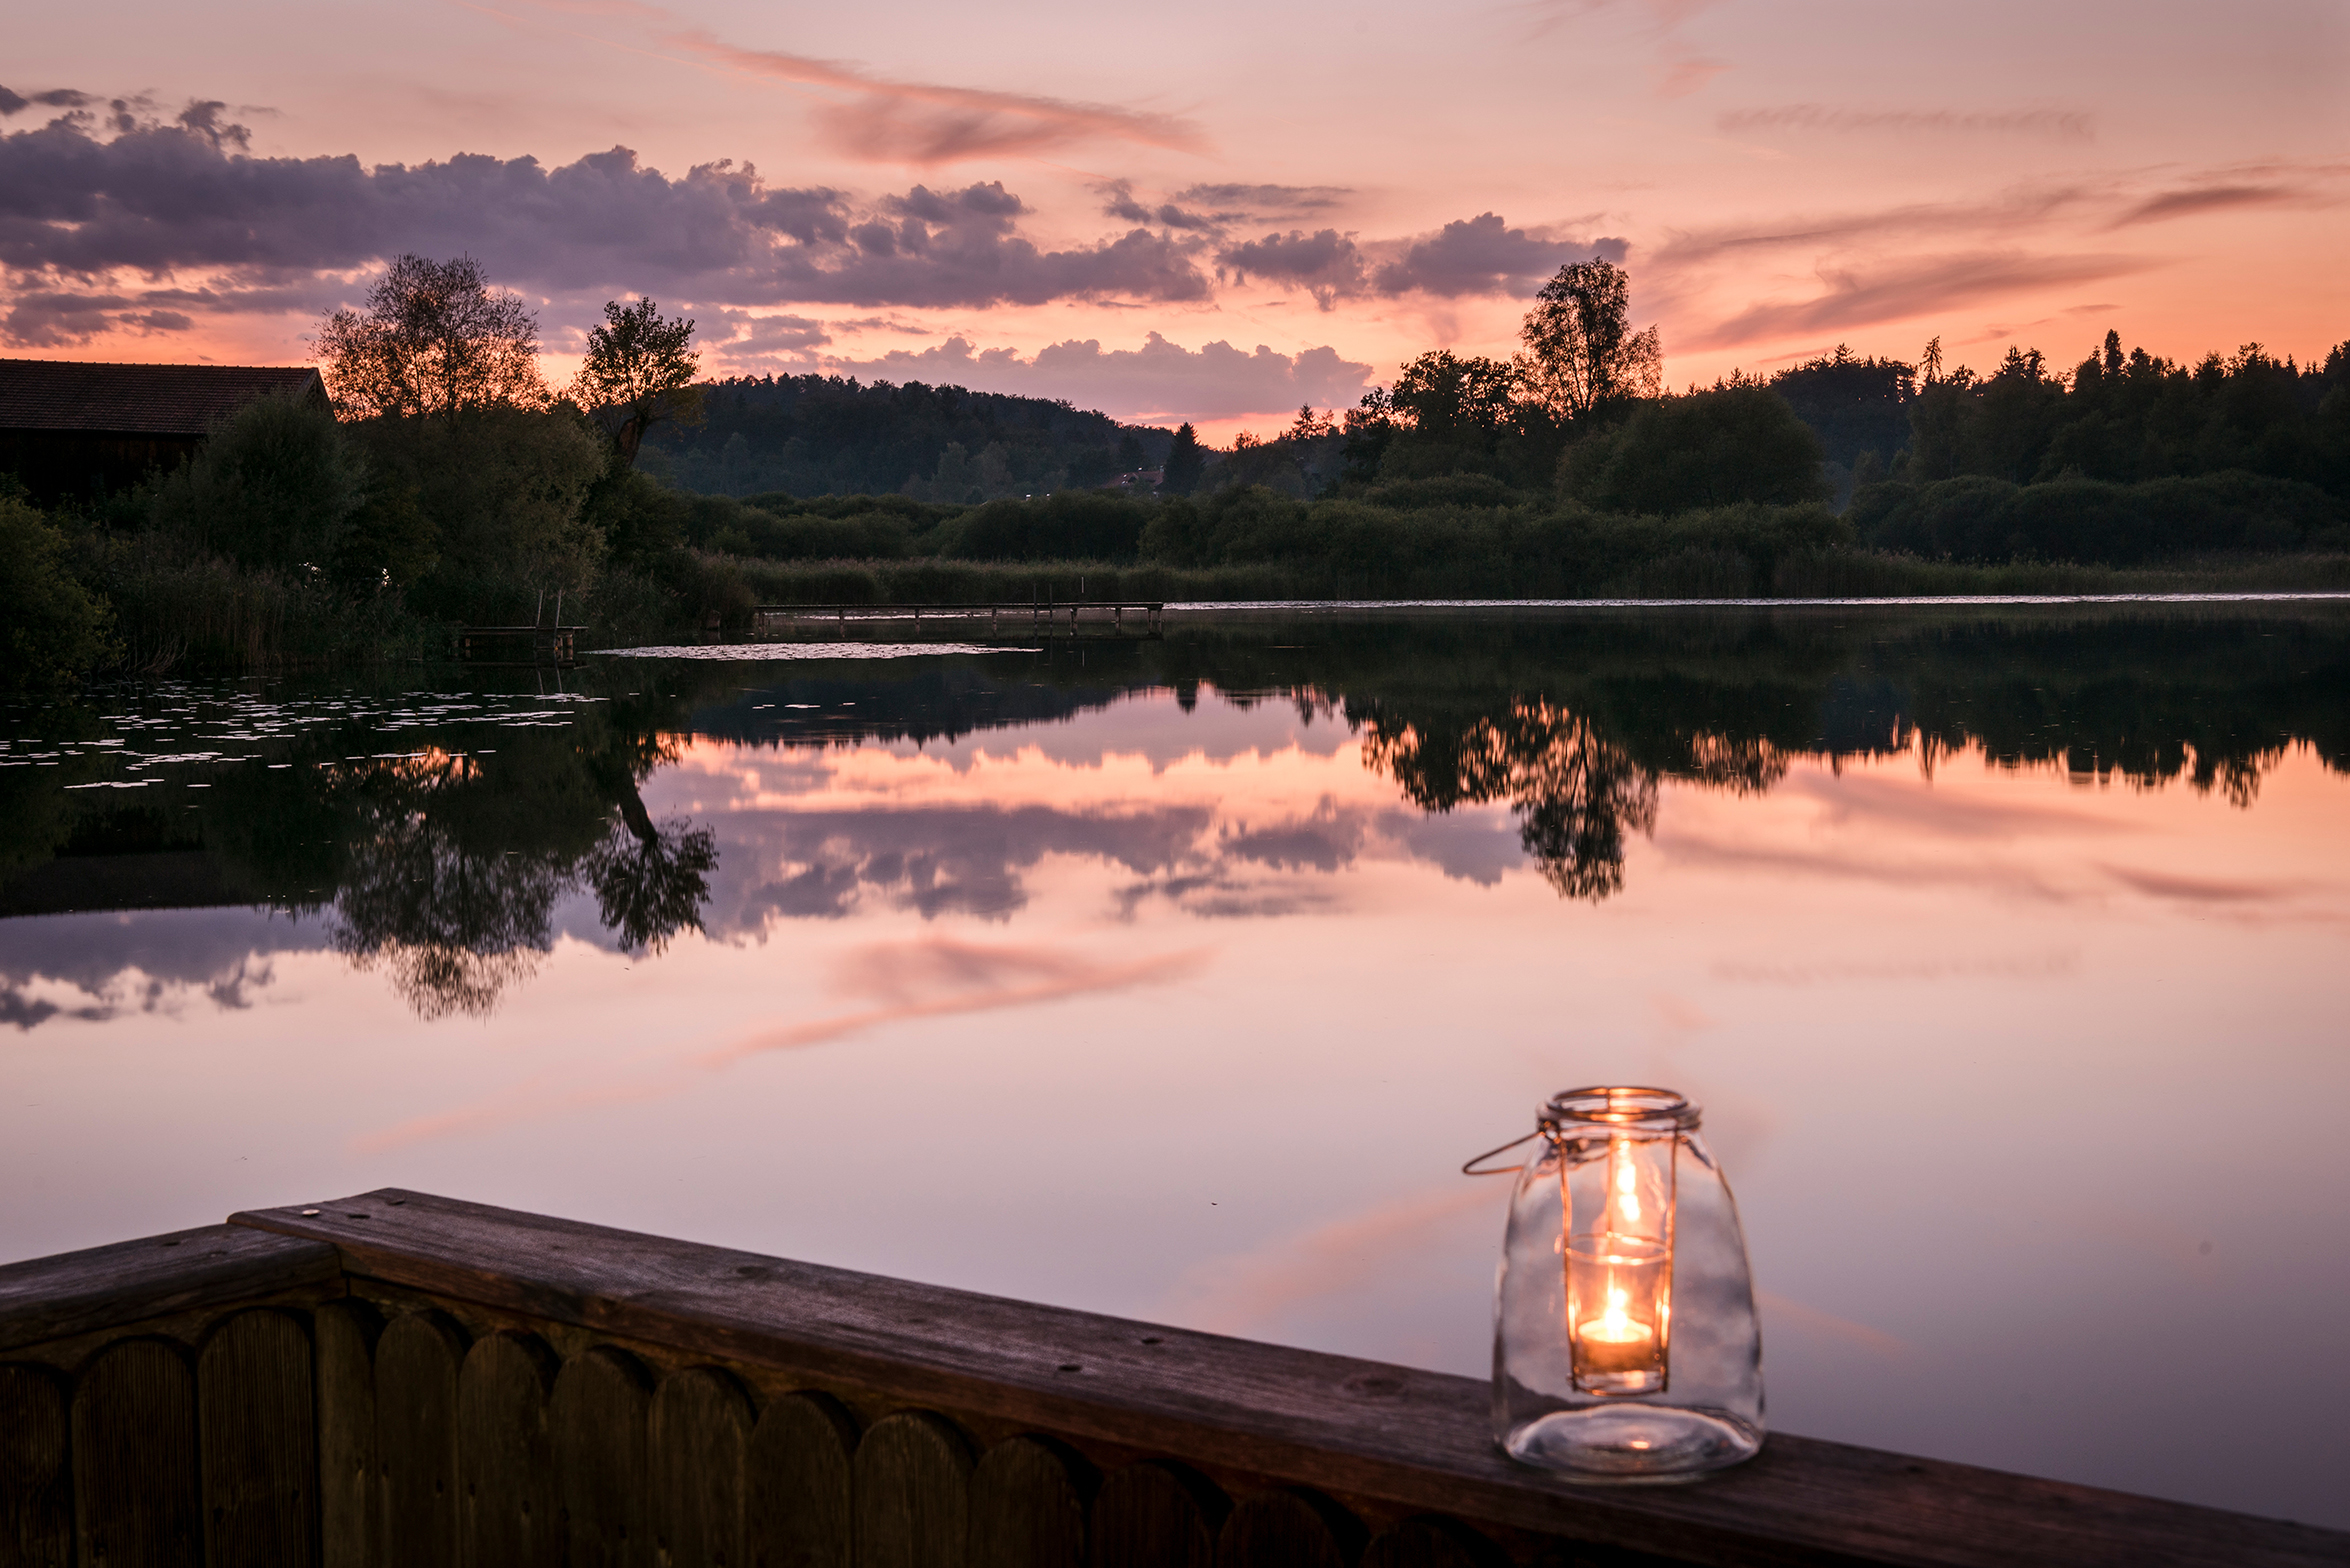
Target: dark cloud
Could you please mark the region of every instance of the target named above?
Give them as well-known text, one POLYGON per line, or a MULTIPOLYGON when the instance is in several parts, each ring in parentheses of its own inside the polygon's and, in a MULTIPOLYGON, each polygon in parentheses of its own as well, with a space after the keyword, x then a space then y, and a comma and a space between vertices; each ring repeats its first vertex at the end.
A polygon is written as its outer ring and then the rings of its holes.
POLYGON ((1129 182, 1121 180, 1098 187, 1104 198, 1104 213, 1131 223, 1153 224, 1172 229, 1208 233, 1219 233, 1233 215, 1190 211, 1172 202, 1149 205, 1136 198, 1129 182))
POLYGON ((1287 234, 1274 233, 1218 251, 1219 274, 1229 273, 1235 281, 1245 283, 1249 275, 1306 288, 1325 311, 1332 309, 1337 299, 1362 293, 1367 278, 1364 259, 1353 238, 1328 228, 1309 234, 1294 229, 1287 234))
POLYGON ((250 147, 250 132, 246 126, 225 121, 223 115, 228 106, 223 101, 191 101, 176 118, 176 123, 187 132, 204 140, 218 152, 232 145, 242 151, 250 147))
MULTIPOLYGON (((999 183, 911 191, 870 204, 829 189, 772 187, 749 165, 706 163, 672 179, 620 147, 549 169, 534 159, 461 154, 444 162, 364 168, 354 157, 254 158, 239 152, 241 132, 211 102, 192 104, 173 125, 146 120, 108 139, 66 120, 0 137, 0 263, 15 274, 14 302, 29 310, 17 343, 70 341, 90 326, 90 310, 187 307, 142 296, 67 308, 68 281, 209 270, 232 278, 225 291, 295 290, 278 308, 317 309, 324 273, 353 271, 400 251, 475 255, 502 282, 552 295, 592 296, 619 286, 743 306, 800 301, 875 306, 977 307, 1068 298, 1205 299, 1209 283, 1191 258, 1196 243, 1138 230, 1095 244, 1046 251, 1017 232, 1028 207, 999 183)), ((236 305, 260 309, 266 301, 247 292, 236 305)), ((216 289, 204 308, 230 304, 216 289)))
POLYGON ((0 315, 0 337, 15 345, 46 348, 61 347, 85 341, 114 329, 118 314, 136 303, 129 295, 106 293, 81 294, 46 290, 19 292, 10 298, 5 315, 0 315))
POLYGON ((1378 268, 1372 280, 1379 292, 1391 295, 1417 291, 1445 297, 1502 294, 1530 296, 1565 263, 1597 257, 1620 262, 1628 249, 1622 240, 1607 238, 1590 241, 1554 238, 1538 230, 1509 227, 1501 217, 1489 212, 1471 219, 1451 221, 1435 234, 1407 243, 1396 257, 1378 268))
POLYGON ((836 152, 870 161, 928 166, 971 158, 1028 155, 1087 141, 1117 140, 1176 150, 1197 150, 1202 144, 1197 127, 1169 115, 1057 98, 882 79, 847 64, 776 52, 740 49, 698 31, 671 35, 667 43, 732 69, 758 77, 853 91, 855 98, 818 107, 815 118, 820 132, 836 152))
POLYGON ((38 106, 74 110, 81 109, 99 101, 93 95, 70 89, 52 89, 26 94, 20 94, 0 86, 0 118, 12 117, 29 107, 38 106))
POLYGON ((1214 210, 1230 221, 1303 217, 1341 205, 1354 192, 1348 187, 1230 183, 1197 183, 1173 194, 1172 201, 1214 210))
POLYGON ((882 906, 912 910, 928 920, 948 913, 1001 920, 1026 907, 1029 875, 1047 856, 1073 857, 1119 867, 1137 880, 1114 895, 1119 914, 1130 915, 1144 897, 1162 897, 1197 915, 1268 914, 1333 898, 1333 889, 1314 881, 1356 864, 1378 836, 1455 877, 1490 885, 1526 858, 1511 819, 1497 811, 1440 816, 1327 805, 1306 815, 1219 833, 1210 807, 1184 805, 1124 811, 973 805, 878 811, 736 812, 720 820, 721 852, 704 923, 720 941, 760 935, 775 918, 837 919, 882 906))
POLYGON ((1807 103, 1727 111, 1716 120, 1722 131, 1793 130, 1871 134, 1994 134, 2023 135, 2059 140, 2091 140, 2094 135, 2094 117, 2085 111, 2051 108, 1992 111, 1862 109, 1807 103))
POLYGON ((194 325, 193 318, 180 312, 161 310, 128 313, 116 319, 123 325, 149 333, 171 333, 187 331, 194 325))
POLYGON ((2022 235, 2092 209, 2098 193, 2083 185, 2020 186, 1983 201, 1906 204, 1881 210, 1820 215, 1793 215, 1773 221, 1680 232, 1646 253, 1647 275, 1673 274, 1722 262, 1745 266, 1756 252, 1791 248, 1821 252, 1847 246, 1880 253, 1894 245, 1924 241, 1948 244, 1971 242, 1978 248, 1992 235, 2022 235))
POLYGON ((1002 808, 977 806, 870 812, 738 813, 722 824, 721 868, 704 921, 712 935, 721 937, 762 931, 770 917, 840 918, 874 902, 917 911, 925 920, 952 913, 1002 920, 1025 906, 1029 896, 1024 875, 1049 854, 1105 860, 1140 876, 1164 871, 1191 857, 1210 820, 1205 807, 1165 807, 1129 813, 1069 812, 1046 807, 1002 808))
POLYGON ((28 1030, 56 1016, 96 1021, 131 1013, 170 1010, 201 994, 219 1007, 249 1006, 256 990, 272 983, 274 955, 319 950, 327 941, 318 924, 262 909, 225 907, 52 916, 9 921, 7 958, 0 970, 0 1024, 28 1030), (32 993, 63 988, 78 994, 53 999, 32 993))
POLYGON ((1117 297, 1167 302, 1203 300, 1209 284, 1193 260, 1196 244, 1138 229, 1091 246, 1045 252, 1017 233, 1017 218, 1028 209, 996 182, 953 192, 933 192, 922 186, 882 204, 886 215, 849 230, 852 250, 837 253, 810 246, 777 251, 771 259, 770 299, 865 306, 974 307, 1003 303, 1036 305, 1061 298, 1117 297))
POLYGON ((2113 220, 2111 229, 2196 215, 2208 212, 2260 206, 2299 205, 2312 195, 2305 186, 2283 183, 2212 183, 2163 192, 2135 203, 2113 220))
POLYGON ((1806 300, 1756 304, 1690 338, 1691 349, 1727 348, 1776 337, 1831 332, 1962 307, 2021 292, 2107 280, 2145 270, 2156 263, 2141 258, 2114 254, 2034 255, 2018 251, 1914 256, 1864 268, 1819 270, 1825 291, 1806 300))
POLYGON ((698 342, 703 349, 729 361, 755 361, 777 356, 802 356, 833 341, 824 322, 791 314, 755 315, 744 311, 723 309, 715 313, 717 320, 702 322, 698 342))

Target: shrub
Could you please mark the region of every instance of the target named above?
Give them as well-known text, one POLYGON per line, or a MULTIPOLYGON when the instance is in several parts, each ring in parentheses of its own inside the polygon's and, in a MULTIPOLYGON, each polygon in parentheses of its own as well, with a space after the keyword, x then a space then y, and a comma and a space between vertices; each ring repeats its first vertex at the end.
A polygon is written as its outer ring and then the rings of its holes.
POLYGON ((42 689, 74 682, 110 655, 111 610, 104 600, 91 594, 68 570, 66 537, 38 510, 20 496, 0 495, 0 690, 42 689))
POLYGON ((1433 478, 1391 481, 1369 489, 1361 498, 1370 504, 1402 510, 1410 510, 1436 506, 1496 507, 1518 503, 1527 499, 1500 479, 1486 474, 1462 473, 1433 478))
POLYGON ((376 420, 350 429, 364 447, 377 482, 410 486, 438 542, 438 561, 416 586, 413 600, 433 613, 477 623, 528 616, 542 595, 550 607, 560 594, 580 595, 592 586, 605 554, 604 534, 586 504, 591 490, 607 473, 607 443, 575 410, 489 408, 451 419, 376 420))
POLYGON ((937 552, 942 558, 976 560, 1081 560, 1130 561, 1136 559, 1152 509, 1151 504, 1097 491, 1062 491, 1039 500, 998 500, 969 510, 940 527, 937 552))
POLYGON ((2344 522, 2341 504, 2312 485, 2237 471, 2191 478, 2163 478, 2127 486, 2073 476, 2023 487, 1983 476, 1966 476, 1920 487, 1876 485, 1856 496, 1850 515, 1879 548, 1964 561, 2038 559, 2126 565, 2196 552, 2281 550, 2327 543, 2344 522))
POLYGON ((1825 499, 1828 493, 1822 475, 1823 451, 1819 439, 1779 395, 1760 387, 1728 387, 1665 399, 1643 406, 1622 426, 1587 437, 1569 450, 1559 467, 1563 493, 1598 510, 1669 515, 1683 511, 1748 502, 1788 506, 1825 499))
POLYGON ((191 459, 163 481, 153 500, 154 524, 201 551, 220 554, 246 567, 310 563, 324 566, 335 558, 348 520, 363 500, 365 467, 330 410, 293 395, 274 394, 246 404, 214 429, 191 459))

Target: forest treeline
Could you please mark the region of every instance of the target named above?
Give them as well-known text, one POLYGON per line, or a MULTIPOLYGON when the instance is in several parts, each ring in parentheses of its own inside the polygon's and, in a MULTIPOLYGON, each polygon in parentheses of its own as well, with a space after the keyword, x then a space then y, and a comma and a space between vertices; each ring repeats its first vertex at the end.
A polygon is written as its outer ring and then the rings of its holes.
POLYGON ((738 496, 782 492, 803 496, 899 493, 926 501, 954 503, 1099 486, 1165 461, 1172 432, 1128 424, 1058 401, 910 382, 901 384, 812 374, 718 379, 702 384, 701 417, 690 425, 672 422, 649 442, 641 458, 646 471, 683 491, 738 496))
MULTIPOLYGON (((1764 378, 1735 373, 1711 387, 1665 392, 1656 330, 1633 331, 1623 271, 1598 261, 1564 267, 1523 322, 1523 351, 1507 359, 1428 352, 1341 415, 1302 408, 1288 429, 1208 451, 1186 425, 1157 447, 1146 432, 1082 426, 1062 406, 934 388, 786 378, 714 388, 738 402, 721 445, 735 454, 725 485, 693 483, 691 463, 667 470, 689 488, 722 489, 778 521, 747 517, 687 535, 750 561, 1079 558, 1189 568, 1281 565, 1370 589, 1515 578, 1526 592, 1643 591, 1625 575, 1624 540, 1715 557, 1648 574, 1697 591, 1773 592, 1786 538, 1884 559, 1846 563, 1853 588, 1920 586, 1920 563, 2136 565, 2188 557, 2350 549, 2350 342, 2305 366, 2254 345, 2186 365, 2124 348, 2117 331, 2075 368, 2057 371, 2040 351, 2012 348, 1988 375, 1945 367, 1938 338, 1915 363, 1835 351, 1764 378), (854 429, 874 496, 858 501, 823 474, 765 491, 748 477, 785 471, 769 428, 798 452, 823 421, 854 429), (1140 454, 1165 469, 1152 512, 1070 506, 1060 495, 1140 454), (993 506, 975 529, 903 502, 993 506), (1777 514, 1825 505, 1841 523, 1777 514), (852 515, 872 520, 850 531, 816 525, 852 515), (1073 458, 1068 431, 1093 444, 1073 458)), ((682 450, 709 463, 717 425, 682 450)))
POLYGON ((316 334, 332 410, 275 397, 230 417, 180 469, 94 503, 45 514, 0 476, 0 686, 47 684, 93 671, 225 670, 439 656, 454 625, 577 623, 594 646, 746 630, 755 603, 1104 597, 1711 597, 2145 589, 2199 583, 2340 586, 2350 573, 2350 343, 2308 366, 2249 347, 2187 367, 2121 348, 2120 339, 2061 375, 2036 352, 2013 350, 1990 375, 1943 369, 1937 344, 1914 365, 1838 352, 1776 374, 1668 394, 1657 332, 1630 321, 1628 275, 1603 260, 1568 264, 1539 292, 1509 359, 1426 352, 1339 416, 1304 408, 1284 431, 1211 452, 1190 428, 1151 432, 1040 400, 812 377, 703 382, 688 319, 663 317, 650 299, 609 304, 578 378, 558 390, 541 377, 536 319, 468 259, 398 258, 359 309, 331 313, 316 334), (704 459, 729 468, 729 495, 686 487, 704 459), (739 489, 766 474, 798 477, 798 487, 739 489))

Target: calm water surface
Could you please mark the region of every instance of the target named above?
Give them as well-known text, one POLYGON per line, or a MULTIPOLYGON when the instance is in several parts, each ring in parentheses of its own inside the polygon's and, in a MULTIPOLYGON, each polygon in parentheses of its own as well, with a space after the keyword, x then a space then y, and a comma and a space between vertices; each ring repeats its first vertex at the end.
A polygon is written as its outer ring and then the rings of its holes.
POLYGON ((610 660, 561 676, 464 670, 374 683, 163 684, 0 710, 0 1258, 22 1258, 392 1184, 982 1290, 1481 1375, 1506 1184, 1458 1177, 1463 1158, 1528 1129, 1540 1097, 1596 1080, 1667 1083, 1692 1095, 1740 1194, 1762 1297, 1775 1427, 2350 1527, 2341 1411, 2350 1408, 2350 1049, 2350 614, 2293 607, 2146 611, 1330 616, 1174 625, 1163 642, 741 662, 610 660))

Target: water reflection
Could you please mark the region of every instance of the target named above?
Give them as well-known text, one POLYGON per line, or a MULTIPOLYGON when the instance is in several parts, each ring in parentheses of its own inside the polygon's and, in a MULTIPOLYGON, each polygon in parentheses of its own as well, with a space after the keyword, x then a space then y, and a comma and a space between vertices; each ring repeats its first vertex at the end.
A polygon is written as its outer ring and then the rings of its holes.
POLYGON ((2238 613, 1613 616, 1479 621, 1327 618, 1176 629, 1165 643, 1014 655, 689 668, 615 664, 563 689, 351 684, 144 688, 0 720, 0 1004, 10 1089, 0 1120, 0 1256, 22 1257, 205 1222, 257 1200, 405 1185, 906 1277, 1476 1374, 1501 1197, 1453 1172, 1561 1084, 1612 1079, 1688 1087, 1738 1182, 1768 1315, 1773 1405, 1786 1430, 2345 1524, 2332 1442, 2350 1385, 2336 1304, 2350 1293, 2350 1181, 2329 1119, 2349 1092, 2341 934, 2350 927, 2350 615, 2324 609, 2238 613), (2234 1342, 2254 1296, 2297 1370, 2257 1386, 2194 1347, 2234 1342), (2247 1207, 2211 1175, 2221 1151, 2266 1197, 2247 1207), (2248 1123, 2214 1085, 2276 1085, 2248 1123))
POLYGON ((1381 714, 1369 718, 1364 746, 1365 765, 1393 777, 1409 799, 1428 812, 1448 812, 1462 805, 1507 801, 1520 818, 1523 848, 1562 896, 1599 900, 1622 889, 1626 833, 1649 833, 1655 825, 1659 778, 1599 731, 1591 720, 1547 701, 1519 698, 1500 715, 1480 716, 1464 727, 1421 727, 1381 714))
MULTIPOLYGON (((23 915, 249 904, 323 925, 324 943, 362 969, 382 971, 420 1017, 484 1016, 553 949, 559 904, 575 892, 593 895, 607 940, 629 951, 660 950, 678 931, 698 927, 718 860, 715 833, 682 818, 655 822, 638 786, 679 754, 660 705, 573 693, 437 698, 417 692, 352 698, 268 700, 250 691, 166 688, 151 694, 110 693, 121 705, 178 719, 159 751, 99 733, 131 717, 53 708, 30 715, 38 726, 81 742, 36 742, 60 754, 40 759, 19 739, 8 761, 56 761, 58 774, 12 773, 5 855, 15 871, 0 892, 0 912, 23 915), (410 750, 382 752, 387 733, 410 750)), ((24 972, 8 973, 7 1015, 25 1026, 60 1009, 23 997, 24 972)), ((150 989, 176 977, 169 965, 146 971, 150 989)))
POLYGON ((2350 619, 2325 609, 2203 615, 1823 614, 1456 619, 1329 618, 1182 629, 1163 642, 1008 657, 721 667, 611 662, 570 692, 169 686, 11 712, 0 745, 0 914, 245 906, 292 916, 261 949, 180 969, 149 951, 102 975, 74 966, 79 996, 32 995, 30 981, 63 976, 24 922, 0 962, 0 1017, 25 1029, 57 1014, 155 1004, 175 980, 236 1006, 266 974, 266 953, 322 944, 386 978, 420 1017, 486 1016, 568 935, 633 952, 658 952, 687 929, 759 936, 773 920, 840 919, 872 904, 1006 921, 1026 907, 1034 869, 1056 854, 1122 867, 1117 913, 1159 898, 1201 917, 1256 917, 1322 906, 1328 879, 1377 849, 1488 884, 1514 864, 1466 808, 1507 805, 1522 855, 1564 898, 1598 902, 1623 892, 1629 843, 1654 832, 1664 784, 1747 797, 1779 787, 1793 760, 1915 756, 1928 775, 1954 752, 2149 790, 2177 781, 2245 809, 2287 747, 2309 745, 2331 770, 2350 766, 2350 619), (1170 689, 1191 718, 1176 740, 1136 738, 1154 769, 1218 747, 1213 713, 1286 703, 1326 749, 1350 744, 1387 796, 1232 806, 1140 793, 1111 801, 1077 786, 907 802, 889 780, 824 793, 858 748, 971 759, 1008 741, 1062 768, 1099 768, 1121 742, 1069 721, 1170 689), (691 753, 699 766, 762 757, 760 790, 784 790, 788 812, 729 797, 708 814, 654 818, 641 787, 691 753), (721 880, 721 825, 741 870, 721 880))

